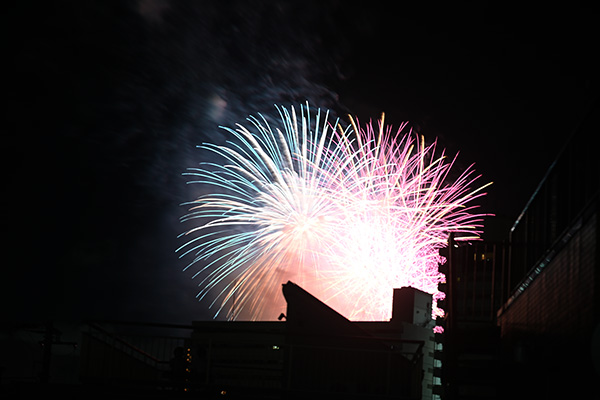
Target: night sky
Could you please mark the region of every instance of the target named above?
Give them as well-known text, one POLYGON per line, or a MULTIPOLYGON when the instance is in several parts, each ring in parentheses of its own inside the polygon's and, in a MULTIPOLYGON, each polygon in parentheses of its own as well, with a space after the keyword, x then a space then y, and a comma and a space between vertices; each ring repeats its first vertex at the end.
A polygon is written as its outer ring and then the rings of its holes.
POLYGON ((388 124, 409 121, 412 127, 453 154, 460 152, 457 169, 473 164, 484 181, 494 181, 482 209, 496 214, 488 239, 500 239, 517 216, 569 135, 584 115, 598 90, 598 8, 529 8, 473 4, 440 8, 372 1, 350 6, 340 1, 259 2, 240 1, 183 2, 148 0, 130 1, 15 2, 1 13, 6 63, 11 68, 4 76, 9 126, 4 132, 6 190, 3 209, 9 219, 2 307, 9 320, 38 322, 47 319, 101 319, 182 323, 209 318, 205 305, 195 301, 196 285, 175 253, 182 228, 177 220, 186 211, 178 204, 195 197, 180 173, 201 161, 201 152, 194 147, 206 140, 221 143, 227 138, 216 126, 242 122, 250 113, 274 113, 274 103, 287 106, 308 101, 313 106, 331 109, 344 119, 349 112, 365 122, 385 111, 388 124))

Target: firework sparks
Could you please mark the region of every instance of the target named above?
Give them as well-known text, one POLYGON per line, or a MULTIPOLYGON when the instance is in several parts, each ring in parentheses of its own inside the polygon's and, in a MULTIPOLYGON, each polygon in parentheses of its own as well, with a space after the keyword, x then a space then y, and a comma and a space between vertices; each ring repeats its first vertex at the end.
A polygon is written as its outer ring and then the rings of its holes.
POLYGON ((201 147, 217 153, 225 162, 218 164, 201 164, 201 168, 191 169, 185 174, 195 178, 189 182, 209 185, 214 192, 187 203, 189 211, 182 220, 196 225, 180 236, 192 237, 178 249, 181 258, 192 258, 186 268, 199 265, 196 276, 201 277, 199 298, 204 299, 211 293, 211 307, 228 312, 228 318, 272 319, 285 304, 279 290, 281 282, 294 281, 351 320, 385 320, 390 318, 393 288, 412 286, 433 295, 435 316, 444 314, 434 304, 445 296, 437 289, 444 276, 437 270, 440 262, 439 249, 445 246, 449 231, 466 241, 480 235, 482 215, 474 212, 473 200, 482 195, 486 185, 471 189, 478 178, 471 167, 449 184, 449 174, 455 160, 448 162, 443 152, 437 156, 435 143, 427 146, 424 140, 401 126, 393 135, 391 127, 385 127, 383 115, 376 132, 371 123, 363 129, 354 119, 345 130, 337 121, 330 121, 328 112, 311 113, 307 105, 297 114, 295 109, 278 108, 282 129, 270 126, 262 116, 247 118, 253 129, 238 124, 236 129, 225 128, 237 140, 224 146, 205 144, 201 147))

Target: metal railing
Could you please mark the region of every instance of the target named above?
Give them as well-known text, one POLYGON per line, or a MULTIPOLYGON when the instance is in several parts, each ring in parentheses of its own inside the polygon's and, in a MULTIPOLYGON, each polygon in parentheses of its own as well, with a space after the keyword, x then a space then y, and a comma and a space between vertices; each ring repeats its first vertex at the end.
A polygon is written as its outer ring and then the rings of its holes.
POLYGON ((181 350, 181 357, 185 357, 189 347, 189 339, 191 332, 191 327, 159 324, 112 323, 88 323, 82 335, 80 378, 84 382, 92 382, 153 385, 173 379, 173 367, 177 349, 181 350), (175 331, 189 331, 187 335, 179 336, 171 333, 175 331))

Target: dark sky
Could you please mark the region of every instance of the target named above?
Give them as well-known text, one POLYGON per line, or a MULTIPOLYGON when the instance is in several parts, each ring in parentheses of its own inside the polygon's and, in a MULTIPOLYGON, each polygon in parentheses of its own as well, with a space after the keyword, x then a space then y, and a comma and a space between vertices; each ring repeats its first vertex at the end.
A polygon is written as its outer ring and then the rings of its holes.
POLYGON ((115 319, 184 323, 210 315, 194 298, 197 289, 174 252, 178 245, 180 203, 194 196, 180 174, 202 159, 195 145, 207 140, 221 142, 226 138, 216 125, 233 125, 252 113, 274 113, 273 104, 293 105, 309 100, 312 105, 357 115, 364 123, 384 111, 388 123, 407 121, 424 136, 438 139, 451 155, 460 151, 458 169, 473 163, 484 181, 495 181, 484 203, 484 211, 495 213, 502 228, 515 219, 560 148, 584 114, 598 90, 598 12, 596 7, 534 8, 473 4, 440 8, 402 3, 393 7, 374 1, 350 6, 340 1, 257 2, 237 1, 182 2, 142 1, 39 2, 22 0, 4 10, 2 23, 9 74, 5 74, 10 125, 5 131, 5 169, 11 189, 5 197, 5 213, 9 215, 8 272, 3 280, 6 314, 12 320, 37 321, 43 319, 115 319))

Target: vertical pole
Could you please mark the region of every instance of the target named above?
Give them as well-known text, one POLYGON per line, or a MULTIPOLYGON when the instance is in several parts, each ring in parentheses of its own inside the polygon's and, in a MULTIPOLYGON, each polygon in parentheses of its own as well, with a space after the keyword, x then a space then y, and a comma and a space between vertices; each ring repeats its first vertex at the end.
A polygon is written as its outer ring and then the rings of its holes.
POLYGON ((42 370, 40 374, 40 379, 41 383, 46 384, 49 382, 50 372, 50 368, 52 352, 53 336, 54 331, 52 321, 45 322, 45 329, 44 338, 41 344, 43 348, 43 355, 42 370))
POLYGON ((212 336, 209 340, 206 359, 206 369, 205 380, 205 384, 208 385, 210 384, 210 378, 211 370, 210 372, 211 365, 212 349, 213 345, 213 341, 212 336))
POLYGON ((492 271, 491 282, 490 305, 490 321, 494 321, 495 317, 494 318, 495 306, 495 287, 496 265, 496 254, 497 246, 495 242, 492 246, 492 271))
POLYGON ((448 265, 447 288, 448 291, 447 296, 449 300, 447 303, 448 311, 448 317, 446 323, 448 327, 448 330, 452 330, 453 321, 454 317, 455 306, 454 289, 455 281, 453 261, 454 244, 453 233, 450 233, 448 239, 448 256, 447 261, 448 265))
POLYGON ((386 391, 386 395, 391 395, 391 388, 390 390, 391 382, 391 368, 392 370, 391 361, 391 354, 392 356, 391 350, 388 350, 387 364, 386 391))
POLYGON ((455 313, 456 307, 455 290, 456 278, 454 257, 454 234, 450 233, 448 239, 448 256, 447 260, 448 266, 448 275, 447 279, 448 291, 447 296, 448 312, 448 316, 446 320, 446 325, 444 349, 444 376, 445 380, 444 385, 445 389, 445 393, 448 399, 456 399, 455 376, 455 333, 455 313))
POLYGON ((503 304, 508 300, 510 295, 510 291, 512 287, 511 278, 512 280, 512 275, 511 271, 512 269, 512 265, 513 249, 514 243, 512 239, 512 231, 509 236, 508 251, 508 256, 505 265, 507 269, 507 285, 505 289, 506 290, 504 294, 505 296, 505 300, 503 304))
POLYGON ((506 277, 506 256, 507 246, 506 241, 503 241, 502 244, 501 274, 500 295, 500 301, 499 306, 502 307, 504 306, 506 299, 505 291, 506 277))
POLYGON ((287 375, 287 386, 288 394, 290 390, 291 392, 292 386, 291 382, 292 378, 292 370, 293 360, 292 362, 293 356, 293 350, 294 346, 290 344, 288 348, 289 349, 288 358, 288 363, 287 368, 288 366, 287 375))
MULTIPOLYGON (((476 297, 478 285, 477 282, 478 276, 477 272, 479 261, 480 263, 479 257, 474 257, 473 264, 472 279, 468 279, 465 273, 464 277, 465 281, 471 281, 472 292, 471 305, 471 312, 468 318, 473 318, 477 315, 476 310, 476 297)), ((471 261, 469 259, 469 264, 471 261)), ((485 247, 483 250, 485 251, 485 247)), ((466 258, 468 257, 463 257, 466 258)))

